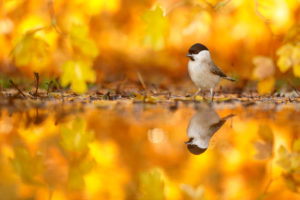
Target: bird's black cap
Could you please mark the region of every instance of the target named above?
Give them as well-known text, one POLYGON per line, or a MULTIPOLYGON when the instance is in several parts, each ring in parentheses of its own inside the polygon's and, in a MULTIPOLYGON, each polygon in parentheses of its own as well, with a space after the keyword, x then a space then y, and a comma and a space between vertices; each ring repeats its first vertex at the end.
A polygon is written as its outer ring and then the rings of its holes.
POLYGON ((199 148, 197 145, 193 144, 188 144, 187 147, 190 152, 191 153, 195 155, 198 155, 203 153, 208 149, 206 148, 199 148))
POLYGON ((202 44, 198 43, 197 43, 193 45, 192 45, 189 50, 189 54, 197 54, 202 51, 204 50, 208 50, 208 48, 202 44))

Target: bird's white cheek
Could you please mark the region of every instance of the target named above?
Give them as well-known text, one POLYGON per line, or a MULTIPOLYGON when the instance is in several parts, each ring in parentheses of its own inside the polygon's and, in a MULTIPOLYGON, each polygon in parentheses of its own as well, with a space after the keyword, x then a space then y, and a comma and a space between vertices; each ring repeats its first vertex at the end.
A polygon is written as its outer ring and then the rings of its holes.
POLYGON ((204 149, 208 148, 209 144, 209 139, 198 139, 192 143, 194 143, 194 144, 203 149, 204 149))
POLYGON ((205 50, 202 51, 198 53, 198 54, 194 56, 195 58, 195 60, 200 61, 211 59, 210 56, 210 55, 209 51, 205 50))

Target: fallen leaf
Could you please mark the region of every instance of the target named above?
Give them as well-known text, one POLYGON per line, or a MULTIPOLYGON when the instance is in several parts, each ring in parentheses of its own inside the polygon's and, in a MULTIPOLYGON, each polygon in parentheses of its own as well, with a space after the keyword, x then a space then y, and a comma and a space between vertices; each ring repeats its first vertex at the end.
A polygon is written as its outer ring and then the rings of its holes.
POLYGON ((253 72, 253 75, 254 79, 258 79, 259 80, 264 79, 270 77, 274 75, 275 69, 274 64, 271 58, 264 56, 256 56, 252 61, 255 66, 255 68, 253 72))
POLYGON ((258 90, 259 94, 263 95, 272 92, 275 84, 275 80, 274 77, 270 77, 270 78, 265 79, 258 82, 258 90))
POLYGON ((161 200, 165 199, 164 196, 164 183, 163 181, 161 172, 157 169, 155 169, 145 172, 143 172, 140 176, 140 189, 141 195, 139 199, 142 200, 151 200, 149 199, 161 200))
POLYGON ((48 44, 42 39, 36 36, 34 31, 33 31, 26 33, 13 49, 11 53, 12 56, 16 66, 24 66, 31 65, 36 69, 40 69, 46 66, 46 65, 49 61, 49 59, 48 44))
POLYGON ((168 21, 166 17, 164 15, 162 8, 158 6, 156 6, 153 10, 149 10, 143 13, 142 18, 146 25, 146 29, 144 39, 144 44, 147 46, 153 47, 154 49, 158 50, 162 49, 165 45, 165 38, 167 34, 168 28, 168 21))
POLYGON ((63 73, 61 77, 61 83, 63 87, 65 87, 69 85, 67 84, 71 84, 71 89, 75 92, 81 94, 87 91, 87 83, 85 82, 94 82, 96 78, 95 72, 92 69, 90 63, 82 61, 67 61, 62 65, 63 73))
POLYGON ((61 144, 64 149, 71 152, 84 152, 88 150, 88 144, 92 141, 94 137, 94 133, 86 130, 86 122, 82 119, 77 118, 72 122, 72 126, 70 128, 65 125, 61 125, 61 144))
POLYGON ((90 38, 88 36, 88 27, 84 26, 74 25, 72 25, 70 32, 70 36, 71 42, 74 48, 81 54, 86 58, 90 58, 92 59, 96 57, 99 53, 96 43, 90 38))

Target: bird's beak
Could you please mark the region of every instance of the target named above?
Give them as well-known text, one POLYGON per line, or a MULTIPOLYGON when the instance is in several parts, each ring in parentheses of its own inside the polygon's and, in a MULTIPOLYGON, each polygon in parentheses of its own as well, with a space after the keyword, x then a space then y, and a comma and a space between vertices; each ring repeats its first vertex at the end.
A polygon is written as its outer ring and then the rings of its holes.
POLYGON ((191 54, 187 54, 186 57, 192 57, 192 55, 191 54))
POLYGON ((189 140, 184 143, 186 144, 190 144, 193 140, 195 138, 189 138, 189 140))

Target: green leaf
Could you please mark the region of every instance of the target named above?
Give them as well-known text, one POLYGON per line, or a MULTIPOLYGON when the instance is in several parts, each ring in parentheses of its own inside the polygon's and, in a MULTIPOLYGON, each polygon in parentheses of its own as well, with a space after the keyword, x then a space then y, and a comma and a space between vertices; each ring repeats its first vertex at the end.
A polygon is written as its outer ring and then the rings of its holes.
POLYGON ((260 125, 259 128, 258 133, 261 138, 265 141, 273 142, 273 133, 271 129, 268 125, 260 125))
POLYGON ((67 61, 62 65, 63 73, 61 77, 61 83, 63 87, 65 87, 69 85, 67 84, 71 84, 71 89, 75 92, 81 94, 87 91, 87 83, 85 82, 94 82, 96 78, 95 73, 92 69, 90 63, 81 61, 67 61))
POLYGON ((291 156, 287 149, 283 146, 281 145, 278 150, 279 158, 277 161, 277 164, 281 166, 281 167, 287 171, 290 171, 291 169, 291 156))
POLYGON ((168 21, 166 17, 164 15, 163 11, 161 7, 156 6, 155 9, 144 12, 142 16, 142 19, 146 25, 146 29, 144 39, 144 44, 147 46, 152 47, 157 50, 162 49, 165 45, 165 38, 167 34, 168 30, 168 21))
POLYGON ((292 174, 283 174, 283 178, 287 186, 287 188, 294 192, 297 192, 297 187, 299 187, 300 185, 300 183, 294 178, 292 174))
POLYGON ((264 160, 269 158, 272 156, 273 148, 273 133, 271 129, 268 125, 260 125, 259 127, 258 134, 261 139, 261 140, 255 142, 254 145, 257 151, 257 153, 255 156, 256 159, 260 160, 264 160))
POLYGON ((41 156, 35 155, 36 156, 31 156, 27 149, 23 147, 15 147, 14 150, 15 155, 13 159, 11 159, 11 162, 15 171, 21 178, 25 183, 36 184, 40 183, 36 180, 36 176, 42 169, 42 161, 41 156))
POLYGON ((33 34, 36 32, 29 32, 23 36, 13 49, 11 53, 12 56, 16 66, 22 66, 33 65, 34 67, 38 67, 40 68, 44 66, 48 63, 49 59, 48 45, 45 41, 40 38, 37 37, 33 34))
POLYGON ((88 157, 84 157, 84 158, 75 161, 70 164, 70 167, 68 177, 68 187, 75 190, 82 189, 84 186, 84 175, 85 175, 92 170, 95 165, 95 161, 88 157))
POLYGON ((164 183, 162 179, 162 175, 160 171, 157 169, 155 169, 147 172, 143 172, 140 176, 140 189, 141 195, 139 199, 142 200, 151 200, 149 199, 161 200, 165 199, 164 196, 164 183))
POLYGON ((221 8, 226 6, 230 1, 231 0, 223 0, 225 1, 220 1, 216 3, 213 7, 216 11, 217 10, 221 8))
POLYGON ((293 146, 293 152, 295 152, 300 153, 300 139, 298 139, 294 141, 293 146))
POLYGON ((94 58, 97 56, 98 56, 99 52, 97 46, 94 41, 90 38, 88 36, 88 27, 86 26, 72 25, 70 32, 70 36, 71 42, 73 46, 78 52, 84 56, 84 57, 93 59, 94 58))
POLYGON ((77 119, 73 121, 71 129, 65 125, 62 125, 61 130, 61 144, 64 149, 70 152, 86 152, 88 149, 88 144, 93 140, 94 136, 93 132, 91 131, 87 131, 86 128, 86 122, 81 119, 77 119))
POLYGON ((204 199, 204 187, 200 185, 195 188, 188 184, 181 184, 181 186, 180 187, 183 192, 183 193, 186 198, 183 199, 199 200, 204 199))
POLYGON ((290 68, 292 67, 293 63, 291 57, 291 55, 293 51, 293 45, 289 44, 284 45, 277 50, 277 52, 276 52, 279 57, 278 61, 277 59, 277 64, 281 72, 285 72, 290 68))
POLYGON ((277 50, 277 54, 279 57, 277 63, 278 66, 281 72, 285 72, 286 71, 290 68, 293 67, 293 72, 296 77, 300 77, 300 44, 299 42, 295 44, 289 43, 288 43, 284 45, 277 50))

